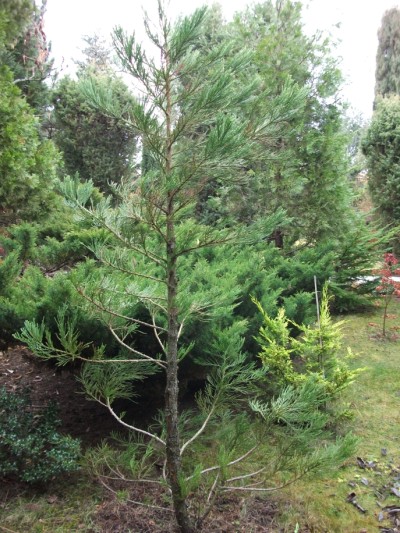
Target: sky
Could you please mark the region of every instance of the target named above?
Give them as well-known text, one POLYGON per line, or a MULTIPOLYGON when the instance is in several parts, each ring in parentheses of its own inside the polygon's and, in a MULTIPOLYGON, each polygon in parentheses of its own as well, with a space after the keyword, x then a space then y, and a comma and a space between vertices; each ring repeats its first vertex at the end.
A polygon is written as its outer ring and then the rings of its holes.
MULTIPOLYGON (((340 43, 335 53, 341 58, 341 66, 345 79, 343 96, 349 102, 355 113, 362 113, 366 119, 371 116, 375 79, 375 61, 378 42, 377 33, 384 12, 393 7, 400 7, 400 0, 311 0, 308 6, 304 8, 304 22, 308 32, 319 30, 330 32, 340 43)), ((73 59, 80 59, 79 51, 84 45, 82 37, 96 33, 108 38, 114 26, 120 25, 129 31, 135 30, 140 38, 144 37, 142 17, 143 5, 150 15, 156 6, 156 0, 47 0, 47 11, 45 21, 45 28, 48 40, 52 42, 52 53, 58 67, 63 62, 64 73, 73 69, 73 59)), ((215 3, 215 0, 170 0, 168 10, 172 18, 182 14, 187 14, 200 5, 215 3)), ((228 21, 234 13, 244 9, 251 2, 247 0, 218 0, 228 21)))

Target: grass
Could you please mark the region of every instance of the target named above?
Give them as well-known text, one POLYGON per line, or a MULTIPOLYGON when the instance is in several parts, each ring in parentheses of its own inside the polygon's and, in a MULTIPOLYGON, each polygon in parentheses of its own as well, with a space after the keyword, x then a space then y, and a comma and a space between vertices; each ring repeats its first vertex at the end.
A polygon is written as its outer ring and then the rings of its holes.
MULTIPOLYGON (((281 508, 281 523, 285 531, 293 532, 296 524, 300 526, 299 531, 353 533, 378 531, 379 526, 390 527, 390 522, 383 507, 391 505, 400 505, 400 499, 391 493, 391 488, 396 485, 400 470, 400 340, 382 339, 379 335, 382 318, 382 308, 377 308, 370 314, 348 316, 343 331, 345 345, 350 346, 358 357, 353 361, 353 366, 365 368, 356 381, 346 392, 344 399, 351 407, 355 417, 349 423, 352 432, 360 438, 357 455, 367 463, 372 460, 375 464, 374 468, 360 468, 355 457, 338 469, 336 476, 318 481, 302 481, 278 496, 281 508), (346 500, 350 493, 355 493, 356 502, 365 509, 363 513, 346 500)), ((389 310, 389 327, 393 333, 400 323, 400 301, 394 299, 389 310)))
POLYGON ((100 491, 98 485, 83 476, 71 476, 51 484, 42 494, 32 488, 23 490, 11 498, 5 498, 5 502, 0 504, 0 533, 17 533, 21 532, 38 533, 65 533, 73 531, 97 531, 93 527, 91 518, 100 500, 100 491))
MULTIPOLYGON (((371 324, 382 324, 382 309, 377 308, 369 314, 348 316, 343 330, 345 346, 350 346, 358 356, 353 363, 355 367, 366 367, 355 382, 348 390, 343 400, 349 404, 354 414, 348 425, 359 438, 358 456, 366 463, 366 468, 360 468, 355 457, 339 468, 335 475, 325 479, 301 481, 276 495, 280 509, 279 526, 276 531, 294 532, 298 523, 298 531, 321 533, 354 533, 378 531, 379 526, 391 527, 384 506, 400 504, 400 499, 390 492, 396 484, 396 476, 400 476, 400 340, 384 340, 377 335, 379 327, 371 324), (363 513, 346 500, 349 494, 354 492, 357 503, 367 511, 363 513), (369 461, 375 462, 374 468, 368 468, 369 461), (387 450, 383 456, 382 449, 387 450), (378 521, 380 512, 382 520, 378 521)), ((92 521, 98 505, 104 496, 96 483, 89 480, 82 474, 57 483, 43 494, 25 491, 0 505, 0 533, 28 531, 34 533, 65 533, 73 531, 98 531, 92 521)), ((391 302, 389 326, 395 328, 400 325, 400 300, 391 302)))

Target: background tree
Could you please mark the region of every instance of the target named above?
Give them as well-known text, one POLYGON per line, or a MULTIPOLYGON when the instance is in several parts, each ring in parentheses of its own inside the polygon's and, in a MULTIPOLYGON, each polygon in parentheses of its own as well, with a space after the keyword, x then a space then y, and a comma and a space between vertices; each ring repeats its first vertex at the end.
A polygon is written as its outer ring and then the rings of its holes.
MULTIPOLYGON (((0 185, 0 224, 5 225, 28 217, 32 219, 43 219, 51 209, 54 195, 51 191, 59 159, 53 144, 47 141, 40 141, 39 124, 29 103, 33 104, 40 91, 36 90, 29 93, 30 89, 24 86, 25 94, 17 86, 19 80, 14 78, 20 74, 25 78, 32 75, 29 65, 36 64, 38 69, 45 61, 44 52, 47 59, 47 47, 43 30, 43 20, 44 6, 38 11, 32 0, 1 0, 0 5, 0 56, 3 65, 0 70, 0 136, 1 140, 0 151, 0 171, 2 179, 0 185), (25 50, 24 46, 30 47, 29 53, 25 50)), ((40 97, 36 102, 39 106, 40 97)))
POLYGON ((11 72, 5 66, 0 71, 0 169, 1 180, 0 185, 0 207, 1 224, 5 225, 28 218, 32 220, 44 219, 54 205, 54 195, 52 191, 59 161, 59 156, 52 142, 48 140, 40 141, 38 122, 33 112, 14 83, 11 72))
POLYGON ((350 168, 349 177, 351 181, 362 171, 366 172, 366 161, 361 148, 362 141, 367 131, 369 123, 361 113, 355 112, 351 109, 347 111, 344 121, 345 129, 347 133, 348 141, 347 150, 350 161, 350 168))
POLYGON ((384 223, 397 226, 400 222, 400 96, 394 95, 379 101, 371 122, 370 126, 362 143, 362 148, 367 160, 368 170, 368 184, 373 202, 382 218, 384 223))
POLYGON ((376 105, 378 98, 400 93, 400 10, 394 6, 392 9, 386 11, 383 16, 380 28, 378 32, 378 47, 376 59, 375 86, 375 101, 374 106, 376 105))
POLYGON ((44 0, 40 8, 32 2, 30 10, 22 11, 14 9, 8 11, 10 24, 13 16, 23 18, 14 21, 15 30, 15 37, 12 41, 6 38, 1 55, 2 62, 10 68, 14 76, 14 82, 20 88, 28 103, 35 111, 43 122, 50 100, 50 90, 46 82, 53 73, 53 61, 49 59, 50 47, 47 41, 44 29, 44 19, 46 8, 46 0, 44 0))
MULTIPOLYGON (((385 12, 378 34, 379 42, 376 60, 374 112, 371 123, 362 140, 362 152, 366 157, 368 169, 368 187, 374 207, 376 207, 379 216, 383 224, 398 226, 400 212, 398 208, 400 196, 400 172, 398 162, 400 151, 398 128, 399 115, 400 67, 400 12, 396 7, 385 12)), ((399 243, 398 238, 393 241, 397 252, 399 243)))
POLYGON ((334 221, 341 220, 340 233, 344 236, 351 226, 350 219, 351 192, 347 180, 347 139, 343 125, 343 108, 337 96, 341 81, 341 75, 331 51, 332 43, 320 34, 309 36, 305 33, 301 16, 302 3, 288 0, 270 1, 256 5, 236 17, 233 28, 236 44, 239 47, 250 41, 253 51, 251 75, 258 77, 262 82, 265 92, 265 97, 257 111, 262 113, 268 109, 279 108, 279 96, 289 89, 303 95, 304 104, 286 117, 286 128, 274 137, 275 149, 267 165, 253 167, 253 195, 250 202, 246 195, 246 204, 255 210, 270 213, 281 206, 286 210, 290 223, 278 229, 272 237, 276 245, 281 248, 286 238, 289 247, 297 240, 313 243, 333 236, 333 227, 337 229, 334 221))
POLYGON ((4 34, 4 42, 11 46, 15 43, 16 39, 21 35, 31 19, 33 13, 35 9, 35 5, 33 0, 1 0, 0 5, 0 14, 2 30, 4 34))
POLYGON ((50 45, 47 41, 44 22, 46 9, 46 0, 43 0, 41 7, 35 10, 29 23, 24 32, 19 38, 12 50, 9 51, 9 59, 8 64, 14 74, 15 82, 25 96, 28 103, 35 111, 43 123, 50 103, 50 90, 48 81, 54 74, 53 64, 54 62, 50 57, 50 45))
POLYGON ((103 111, 92 107, 82 92, 82 79, 89 74, 100 85, 109 89, 122 109, 132 105, 133 99, 123 81, 116 76, 109 63, 109 52, 99 37, 85 38, 88 45, 84 51, 87 57, 85 62, 79 63, 78 80, 65 77, 59 82, 53 94, 54 114, 53 112, 54 140, 63 153, 66 172, 71 175, 78 173, 82 180, 90 180, 103 191, 108 193, 112 191, 109 184, 113 182, 118 183, 132 176, 136 151, 136 137, 134 132, 127 127, 124 119, 110 116, 103 111))
POLYGON ((103 37, 97 34, 90 36, 85 36, 83 39, 86 45, 86 47, 81 51, 84 56, 84 61, 76 61, 76 65, 78 66, 79 71, 83 76, 88 69, 93 72, 101 73, 107 73, 111 75, 113 73, 112 64, 112 49, 103 37))
MULTIPOLYGON (((304 265, 300 249, 298 262, 295 257, 299 248, 311 245, 314 250, 307 252, 321 281, 328 279, 323 276, 328 271, 325 258, 329 256, 338 283, 333 289, 338 307, 344 311, 367 301, 350 294, 348 289, 362 263, 366 267, 372 257, 370 246, 353 246, 358 239, 365 245, 369 240, 363 221, 353 210, 353 192, 348 178, 353 155, 349 149, 350 140, 354 137, 348 126, 344 106, 338 96, 342 78, 333 51, 334 44, 320 33, 309 37, 304 30, 301 14, 301 2, 284 1, 260 3, 237 15, 233 24, 226 25, 216 9, 207 28, 206 35, 198 45, 200 50, 206 49, 210 44, 229 43, 231 54, 250 44, 252 52, 251 60, 235 81, 239 84, 249 78, 257 80, 264 97, 240 106, 240 113, 249 120, 258 115, 276 113, 282 122, 270 132, 267 148, 268 161, 258 161, 242 168, 242 181, 229 189, 211 179, 199 199, 197 210, 199 220, 211 224, 222 218, 234 226, 238 221, 248 223, 261 213, 270 214, 281 208, 286 211, 287 217, 269 238, 278 247, 291 254, 293 261, 302 272, 301 289, 312 294, 312 276, 304 265), (293 109, 283 108, 282 101, 290 92, 293 109), (341 250, 346 250, 354 264, 347 260, 341 250)), ((284 269, 289 278, 297 274, 286 264, 284 269)), ((303 320, 300 309, 305 307, 299 302, 299 321, 303 320)), ((277 260, 268 255, 269 264, 277 260)), ((291 304, 291 313, 297 313, 291 304)))

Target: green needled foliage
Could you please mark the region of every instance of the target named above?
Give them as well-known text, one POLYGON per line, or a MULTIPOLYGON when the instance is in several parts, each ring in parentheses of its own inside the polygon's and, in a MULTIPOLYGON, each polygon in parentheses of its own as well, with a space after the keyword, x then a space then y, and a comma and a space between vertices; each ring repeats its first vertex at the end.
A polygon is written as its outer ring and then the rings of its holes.
POLYGON ((58 82, 52 94, 52 102, 54 106, 51 118, 54 129, 54 140, 62 152, 66 173, 72 176, 78 175, 82 181, 91 180, 103 192, 109 194, 115 192, 113 185, 132 179, 135 171, 137 152, 137 136, 122 118, 116 118, 101 109, 93 107, 82 91, 83 79, 90 76, 94 85, 113 93, 113 105, 121 110, 130 108, 136 103, 127 86, 112 68, 111 53, 101 38, 95 35, 84 37, 86 47, 83 51, 86 60, 78 63, 77 81, 67 76, 58 82))
POLYGON ((270 385, 275 392, 279 392, 285 386, 298 386, 311 378, 316 380, 321 386, 324 391, 324 403, 334 400, 344 388, 350 386, 360 370, 350 370, 348 360, 354 356, 349 349, 346 355, 341 355, 342 349, 341 322, 334 322, 330 316, 328 290, 326 284, 322 292, 319 320, 317 324, 309 325, 295 324, 288 320, 282 308, 275 319, 270 317, 256 300, 254 301, 263 317, 263 325, 260 329, 257 339, 261 349, 259 356, 271 376, 270 385), (297 339, 291 336, 289 327, 292 323, 300 330, 301 334, 297 339))
MULTIPOLYGON (((368 184, 374 206, 384 225, 398 226, 400 220, 399 199, 400 190, 398 156, 399 158, 399 129, 398 125, 400 108, 399 96, 400 92, 400 41, 399 37, 400 21, 400 12, 398 8, 393 8, 385 12, 378 34, 379 43, 376 59, 374 114, 371 123, 362 140, 361 148, 366 158, 368 170, 368 184)), ((392 242, 396 252, 400 249, 398 235, 392 242)))
POLYGON ((399 164, 400 144, 400 130, 399 126, 400 110, 400 96, 394 95, 378 102, 371 124, 362 142, 362 148, 367 160, 369 178, 368 185, 374 203, 385 224, 398 225, 400 221, 400 168, 399 164))
POLYGON ((9 47, 5 55, 4 61, 9 67, 13 73, 14 77, 14 82, 19 88, 25 97, 27 102, 34 110, 36 115, 40 117, 40 125, 42 130, 43 136, 50 136, 49 132, 45 132, 48 125, 47 120, 49 112, 50 100, 50 86, 51 78, 54 74, 53 64, 54 62, 50 57, 50 45, 47 41, 44 26, 44 21, 46 9, 46 1, 44 0, 40 8, 38 6, 32 14, 28 26, 13 46, 9 47))
POLYGON ((46 0, 42 1, 41 6, 33 0, 1 0, 0 5, 0 62, 3 66, 7 66, 13 74, 13 81, 41 121, 39 125, 43 134, 47 126, 44 122, 50 101, 50 90, 46 82, 54 72, 52 71, 53 61, 49 59, 50 51, 50 46, 46 39, 44 28, 44 17, 46 9, 46 0))
POLYGON ((59 160, 59 156, 52 142, 48 140, 40 141, 37 122, 32 111, 13 82, 11 74, 5 66, 0 71, 0 134, 1 138, 0 155, 0 173, 2 177, 0 185, 0 225, 6 225, 16 221, 27 219, 35 220, 44 219, 54 206, 55 196, 52 190, 54 186, 59 160))
POLYGON ((341 82, 341 75, 332 52, 333 44, 320 33, 310 36, 306 34, 302 20, 302 3, 285 0, 280 2, 267 1, 256 5, 237 15, 232 27, 236 47, 251 44, 252 52, 251 67, 242 75, 259 79, 264 95, 263 99, 246 108, 244 112, 263 114, 271 106, 279 110, 281 96, 288 90, 302 99, 302 105, 296 104, 289 112, 286 105, 285 128, 276 132, 270 159, 266 164, 260 161, 250 167, 252 178, 252 187, 247 193, 240 209, 241 217, 251 218, 254 213, 270 213, 280 206, 285 208, 288 218, 271 236, 277 247, 288 249, 297 241, 314 244, 326 239, 343 238, 352 227, 351 204, 352 195, 347 178, 348 171, 347 136, 344 131, 343 117, 344 109, 337 95, 341 82))
POLYGON ((0 6, 0 16, 1 24, 4 35, 3 39, 5 44, 10 45, 15 44, 16 39, 21 35, 28 24, 35 10, 35 4, 33 0, 2 0, 0 6))
MULTIPOLYGON (((65 171, 72 176, 78 173, 80 180, 92 180, 99 189, 108 194, 113 193, 112 183, 118 183, 131 179, 134 167, 136 151, 136 137, 135 132, 128 128, 122 118, 112 117, 100 109, 94 109, 82 93, 81 88, 83 83, 80 78, 76 81, 66 77, 59 82, 53 94, 54 111, 52 117, 55 129, 54 136, 55 142, 63 154, 65 171)), ((81 69, 81 76, 88 72, 92 73, 94 83, 113 91, 114 103, 124 109, 133 105, 133 99, 124 83, 109 71, 98 71, 88 66, 85 70, 81 69)))
POLYGON ((378 102, 379 98, 397 94, 400 94, 400 67, 399 63, 400 55, 400 38, 399 34, 400 26, 400 11, 397 7, 393 7, 384 13, 378 33, 378 48, 376 58, 375 87, 375 106, 378 102))

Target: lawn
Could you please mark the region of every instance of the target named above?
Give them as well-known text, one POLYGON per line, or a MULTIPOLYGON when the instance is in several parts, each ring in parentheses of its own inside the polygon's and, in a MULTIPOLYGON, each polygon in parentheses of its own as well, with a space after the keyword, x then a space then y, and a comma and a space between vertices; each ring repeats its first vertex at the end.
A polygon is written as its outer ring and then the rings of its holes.
POLYGON ((374 311, 367 314, 347 316, 343 327, 344 345, 350 347, 357 356, 352 363, 355 367, 365 367, 356 382, 348 389, 343 400, 348 403, 354 416, 347 424, 359 439, 357 455, 337 471, 337 475, 329 479, 301 482, 280 495, 281 509, 281 522, 285 531, 294 531, 297 522, 300 531, 353 533, 378 531, 378 528, 392 527, 397 513, 388 514, 389 506, 400 506, 400 498, 393 493, 400 492, 400 340, 396 340, 397 330, 400 323, 400 300, 394 300, 388 311, 388 327, 394 337, 391 341, 380 338, 379 334, 382 321, 382 307, 376 307, 374 311), (365 511, 358 509, 357 504, 365 511))

